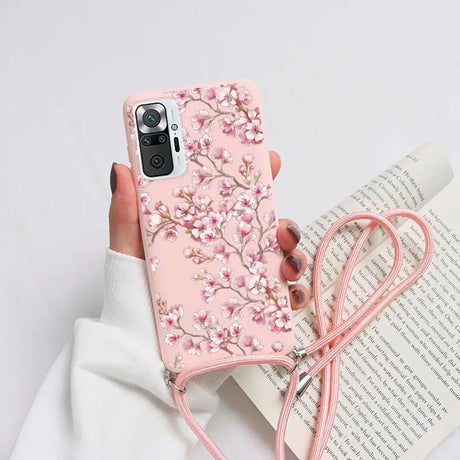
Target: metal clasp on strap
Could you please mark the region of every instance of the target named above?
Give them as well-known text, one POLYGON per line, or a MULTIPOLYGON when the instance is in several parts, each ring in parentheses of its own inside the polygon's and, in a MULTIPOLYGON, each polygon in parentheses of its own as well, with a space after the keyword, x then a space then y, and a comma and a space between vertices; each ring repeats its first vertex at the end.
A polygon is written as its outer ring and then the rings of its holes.
POLYGON ((184 393, 186 392, 186 388, 179 388, 174 382, 175 378, 177 374, 169 370, 166 370, 164 376, 164 380, 166 384, 167 385, 174 390, 181 392, 179 393, 184 393))
POLYGON ((296 368, 298 368, 300 363, 307 357, 307 353, 305 349, 306 348, 293 348, 293 349, 290 354, 291 358, 292 357, 296 363, 294 367, 288 372, 289 375, 293 373, 296 368))

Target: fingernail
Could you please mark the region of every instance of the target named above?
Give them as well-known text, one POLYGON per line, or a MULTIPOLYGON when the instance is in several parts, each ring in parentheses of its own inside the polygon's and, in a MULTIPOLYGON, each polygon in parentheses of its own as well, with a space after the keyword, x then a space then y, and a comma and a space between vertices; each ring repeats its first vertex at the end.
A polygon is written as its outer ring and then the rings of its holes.
POLYGON ((294 237, 296 241, 296 243, 299 243, 301 236, 299 228, 296 226, 298 225, 290 224, 287 227, 287 228, 291 233, 294 237))
POLYGON ((302 304, 303 303, 305 299, 305 295, 302 289, 293 289, 291 292, 291 294, 295 297, 296 301, 298 304, 302 304))
POLYGON ((115 169, 115 165, 118 164, 114 162, 112 165, 110 176, 110 185, 112 194, 116 192, 115 191, 117 186, 117 177, 115 169))
POLYGON ((302 262, 299 256, 295 255, 289 255, 286 260, 289 265, 295 269, 295 271, 299 273, 302 267, 302 262))

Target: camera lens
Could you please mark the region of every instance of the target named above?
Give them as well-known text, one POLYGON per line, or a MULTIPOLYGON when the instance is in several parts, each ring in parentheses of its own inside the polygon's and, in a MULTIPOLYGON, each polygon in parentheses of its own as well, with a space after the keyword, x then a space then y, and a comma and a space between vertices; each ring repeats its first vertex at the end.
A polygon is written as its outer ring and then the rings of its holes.
POLYGON ((152 143, 152 138, 149 136, 143 136, 141 140, 141 143, 145 146, 150 146, 152 143))
POLYGON ((154 168, 158 169, 162 167, 164 164, 164 159, 163 157, 159 155, 154 155, 151 160, 151 164, 154 168))
POLYGON ((161 118, 160 113, 156 110, 152 109, 148 109, 143 115, 142 120, 145 125, 149 127, 156 127, 160 122, 161 118))
POLYGON ((158 137, 158 142, 161 143, 165 143, 167 140, 167 136, 164 134, 160 134, 158 137))

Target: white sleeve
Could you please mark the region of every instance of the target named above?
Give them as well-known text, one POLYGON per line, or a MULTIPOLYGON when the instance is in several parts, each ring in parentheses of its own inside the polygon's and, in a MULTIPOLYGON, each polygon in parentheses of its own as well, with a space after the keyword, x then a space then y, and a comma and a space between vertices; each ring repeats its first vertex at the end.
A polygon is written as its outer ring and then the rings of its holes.
MULTIPOLYGON (((106 259, 104 308, 100 320, 80 319, 75 323, 74 336, 64 349, 48 373, 34 401, 17 441, 11 460, 100 459, 122 460, 162 458, 185 459, 196 441, 196 437, 188 428, 175 406, 170 393, 163 380, 163 369, 153 322, 148 281, 144 261, 108 250, 106 259)), ((229 374, 225 371, 200 377, 187 385, 187 398, 192 410, 202 424, 206 424, 217 406, 218 400, 215 391, 229 374)))

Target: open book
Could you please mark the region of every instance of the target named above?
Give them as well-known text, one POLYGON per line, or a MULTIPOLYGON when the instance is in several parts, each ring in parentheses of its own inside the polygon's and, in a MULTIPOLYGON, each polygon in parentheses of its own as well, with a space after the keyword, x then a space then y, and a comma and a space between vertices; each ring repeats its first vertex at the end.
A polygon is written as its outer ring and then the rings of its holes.
MULTIPOLYGON (((444 438, 460 425, 460 187, 452 182, 452 171, 446 156, 432 143, 425 145, 377 177, 302 231, 301 246, 311 262, 322 236, 331 223, 344 214, 363 209, 381 212, 386 209, 404 207, 419 211, 431 225, 436 241, 435 255, 431 267, 419 281, 398 298, 346 348, 341 357, 340 399, 335 424, 324 455, 328 459, 422 459, 444 438)), ((369 293, 377 287, 391 267, 393 251, 388 237, 379 229, 369 241, 355 270, 347 298, 346 315, 363 302, 369 293)), ((282 402, 282 392, 288 384, 286 373, 268 365, 249 368, 240 366, 232 376, 271 424, 275 427, 282 402)), ((299 458, 305 458, 312 442, 319 402, 319 379, 316 378, 303 396, 294 405, 286 436, 287 444, 299 458)), ((323 272, 324 296, 330 306, 337 278, 361 226, 357 224, 337 234, 328 254, 323 272)), ((401 219, 397 224, 404 241, 406 274, 420 259, 425 244, 417 225, 401 219)), ((296 316, 294 329, 297 343, 302 346, 316 340, 314 307, 311 303, 296 316)), ((302 282, 310 284, 311 264, 302 282)), ((308 367, 304 362, 300 371, 306 371, 308 367)))

